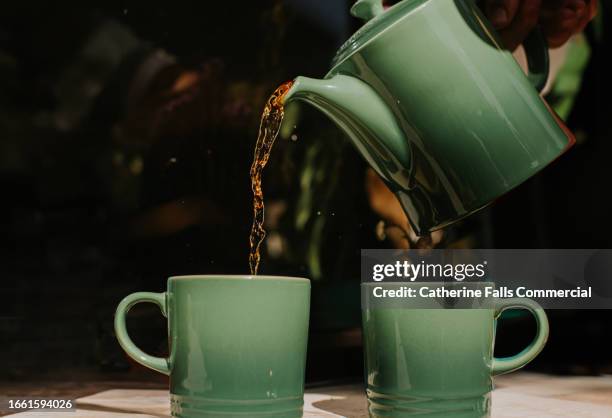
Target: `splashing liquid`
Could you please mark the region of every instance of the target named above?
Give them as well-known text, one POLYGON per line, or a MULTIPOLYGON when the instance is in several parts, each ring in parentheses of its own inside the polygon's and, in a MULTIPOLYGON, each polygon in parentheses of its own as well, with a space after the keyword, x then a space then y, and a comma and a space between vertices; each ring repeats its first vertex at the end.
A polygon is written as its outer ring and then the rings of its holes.
POLYGON ((253 207, 254 215, 250 238, 250 246, 249 261, 250 271, 252 275, 256 275, 258 271, 260 260, 260 246, 266 235, 264 227, 264 203, 262 185, 262 172, 268 161, 274 142, 278 135, 284 115, 284 108, 283 99, 293 84, 292 80, 283 84, 277 88, 268 100, 261 117, 260 126, 254 153, 254 159, 250 170, 251 184, 253 195, 253 207))

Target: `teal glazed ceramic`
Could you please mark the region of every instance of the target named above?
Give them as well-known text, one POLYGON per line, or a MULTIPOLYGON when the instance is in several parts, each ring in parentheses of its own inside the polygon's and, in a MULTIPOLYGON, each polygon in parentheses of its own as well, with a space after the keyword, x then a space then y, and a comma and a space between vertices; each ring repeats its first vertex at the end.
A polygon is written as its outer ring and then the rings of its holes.
POLYGON ((367 301, 376 285, 391 289, 407 286, 417 289, 429 283, 363 283, 362 289, 364 304, 362 312, 364 339, 365 375, 370 418, 490 418, 492 376, 513 371, 520 368, 536 357, 545 345, 549 330, 546 314, 536 302, 524 298, 502 299, 490 298, 474 301, 478 308, 466 309, 441 309, 438 301, 425 299, 407 300, 404 308, 394 307, 390 308, 369 306, 367 301), (538 331, 532 343, 515 357, 493 358, 496 318, 505 310, 511 308, 526 309, 532 313, 536 319, 538 331))
POLYGON ((145 366, 170 376, 171 411, 173 416, 188 418, 202 417, 209 418, 298 418, 302 417, 305 367, 309 315, 310 283, 308 279, 268 276, 181 276, 168 279, 167 293, 138 292, 128 296, 118 306, 115 318, 115 329, 119 342, 128 355, 145 366), (126 314, 132 306, 142 302, 155 303, 168 319, 169 358, 158 358, 145 353, 133 344, 126 330, 126 314))
POLYGON ((310 103, 327 115, 346 133, 359 152, 397 195, 415 231, 422 235, 450 224, 480 209, 535 174, 565 151, 574 141, 571 134, 538 93, 548 77, 548 51, 543 38, 536 29, 524 44, 529 62, 529 75, 525 75, 510 52, 501 48, 494 30, 472 0, 404 0, 384 11, 381 0, 360 0, 352 9, 354 15, 370 20, 343 45, 335 57, 331 71, 321 80, 299 77, 285 97, 286 105, 298 100, 310 103))

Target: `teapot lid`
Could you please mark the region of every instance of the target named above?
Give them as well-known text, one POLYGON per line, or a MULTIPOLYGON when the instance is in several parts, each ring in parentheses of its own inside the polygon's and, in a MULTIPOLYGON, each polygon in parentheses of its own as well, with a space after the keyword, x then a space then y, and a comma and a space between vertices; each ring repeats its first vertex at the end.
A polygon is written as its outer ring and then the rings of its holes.
POLYGON ((351 14, 356 17, 367 21, 364 25, 351 36, 338 50, 332 62, 332 67, 336 67, 348 57, 357 51, 383 31, 395 23, 417 7, 425 3, 430 0, 404 0, 386 9, 383 4, 384 0, 360 0, 355 3, 351 9, 351 14))

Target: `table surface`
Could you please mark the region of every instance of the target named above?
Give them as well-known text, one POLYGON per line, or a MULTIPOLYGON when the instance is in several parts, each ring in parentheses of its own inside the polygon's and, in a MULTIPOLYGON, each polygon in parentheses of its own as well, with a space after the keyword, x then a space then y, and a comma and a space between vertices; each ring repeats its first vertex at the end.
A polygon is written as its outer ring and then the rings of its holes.
MULTIPOLYGON (((612 376, 604 377, 558 377, 527 373, 518 373, 496 378, 495 383, 496 388, 493 393, 493 407, 492 418, 551 418, 555 417, 588 418, 612 418, 612 376)), ((77 411, 69 414, 71 418, 160 418, 169 416, 168 390, 156 388, 155 384, 148 386, 144 384, 138 389, 114 388, 102 387, 102 391, 95 391, 96 384, 84 385, 75 393, 77 398, 77 411), (85 396, 81 395, 88 392, 92 394, 85 396)), ((331 418, 336 417, 359 418, 367 418, 365 395, 361 385, 343 385, 345 386, 325 387, 308 390, 305 396, 304 418, 331 418)), ((50 417, 47 413, 24 412, 12 415, 21 418, 50 417)), ((62 396, 68 395, 63 391, 62 396)))

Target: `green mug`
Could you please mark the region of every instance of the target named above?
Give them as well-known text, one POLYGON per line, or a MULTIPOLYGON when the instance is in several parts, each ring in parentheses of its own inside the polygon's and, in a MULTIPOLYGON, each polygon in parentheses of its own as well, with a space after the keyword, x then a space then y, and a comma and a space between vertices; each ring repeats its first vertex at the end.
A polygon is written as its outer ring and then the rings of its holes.
MULTIPOLYGON (((371 299, 374 286, 389 290, 409 287, 418 291, 421 286, 440 287, 440 283, 362 283, 364 345, 366 385, 370 418, 409 418, 416 417, 439 418, 485 418, 490 416, 490 393, 493 387, 492 376, 517 370, 536 357, 543 348, 548 337, 549 327, 545 312, 535 301, 523 298, 500 299, 490 298, 474 299, 471 304, 475 308, 441 309, 440 300, 419 298, 402 300, 401 309, 395 301, 387 307, 371 299), (515 356, 504 358, 493 358, 496 319, 505 309, 526 309, 532 313, 537 323, 537 335, 528 347, 515 356)), ((475 286, 464 282, 465 286, 475 286)))
MULTIPOLYGON (((297 100, 309 103, 331 118, 346 134, 358 151, 397 195, 416 233, 422 235, 444 227, 477 211, 520 184, 552 162, 574 143, 574 137, 538 93, 548 78, 549 62, 546 41, 536 29, 524 44, 529 63, 529 75, 525 75, 510 52, 501 47, 495 30, 478 8, 475 0, 404 0, 385 10, 382 0, 360 0, 353 6, 352 13, 369 21, 340 48, 327 75, 322 80, 298 76, 283 100, 288 105, 297 100)), ((285 126, 292 126, 296 122, 288 117, 285 126)))
POLYGON ((242 418, 246 417, 299 418, 302 414, 310 297, 310 281, 302 278, 267 276, 242 276, 213 275, 209 276, 179 276, 169 278, 166 293, 137 292, 127 296, 118 306, 115 318, 115 330, 119 343, 129 356, 144 366, 170 376, 170 395, 172 416, 188 418, 242 418), (133 343, 126 330, 126 313, 136 304, 142 302, 155 303, 168 319, 169 358, 160 358, 146 354, 133 343))

